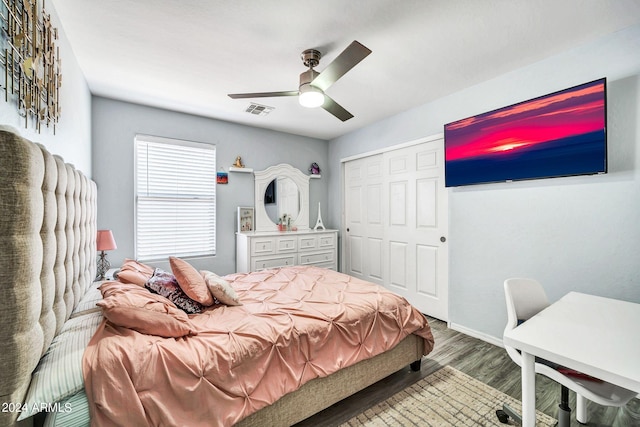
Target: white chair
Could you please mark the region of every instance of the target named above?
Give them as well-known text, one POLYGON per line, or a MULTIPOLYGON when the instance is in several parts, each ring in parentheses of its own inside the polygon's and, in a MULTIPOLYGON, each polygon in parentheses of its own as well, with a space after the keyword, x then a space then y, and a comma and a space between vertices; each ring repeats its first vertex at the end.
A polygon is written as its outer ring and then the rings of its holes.
MULTIPOLYGON (((622 407, 631 399, 635 397, 636 393, 609 383, 589 380, 578 377, 564 375, 552 367, 542 363, 536 357, 535 372, 552 379, 562 386, 561 399, 558 412, 558 427, 570 426, 569 422, 571 410, 568 405, 568 389, 573 390, 576 394, 577 405, 576 412, 576 420, 583 424, 587 423, 587 399, 604 406, 622 407)), ((509 331, 547 307, 549 303, 543 287, 536 280, 523 278, 512 278, 505 280, 504 285, 508 319, 505 332, 509 331)), ((508 354, 515 363, 522 367, 522 357, 519 351, 514 348, 505 345, 508 354)), ((497 415, 503 423, 504 414, 508 415, 521 422, 520 416, 505 404, 502 414, 497 415)), ((562 330, 557 332, 561 340, 562 330)), ((598 341, 596 336, 593 341, 598 341)))

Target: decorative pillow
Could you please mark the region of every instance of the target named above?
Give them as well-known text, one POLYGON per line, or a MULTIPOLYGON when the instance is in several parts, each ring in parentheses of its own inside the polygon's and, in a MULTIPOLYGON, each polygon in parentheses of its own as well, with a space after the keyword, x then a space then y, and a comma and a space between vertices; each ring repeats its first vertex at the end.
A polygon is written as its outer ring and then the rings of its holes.
POLYGON ((205 306, 211 306, 214 302, 213 298, 208 289, 204 279, 198 272, 198 271, 187 262, 177 257, 169 257, 171 269, 180 287, 192 300, 196 301, 205 306))
POLYGON ((49 348, 42 358, 32 375, 32 379, 25 400, 24 410, 19 417, 19 421, 35 414, 34 408, 39 408, 43 404, 53 404, 84 389, 84 381, 82 369, 82 360, 85 349, 104 318, 101 312, 82 315, 68 320, 63 326, 61 331, 53 340, 49 348))
POLYGON ((224 304, 232 306, 242 305, 235 291, 227 281, 214 273, 209 271, 202 270, 200 273, 204 279, 211 295, 224 304))
POLYGON ((146 288, 168 299, 179 308, 190 314, 196 314, 201 312, 205 308, 199 303, 189 298, 180 287, 175 277, 171 274, 160 269, 156 269, 152 278, 149 279, 145 285, 146 288))
POLYGON ((109 281, 101 284, 99 288, 104 299, 114 296, 124 294, 133 294, 145 296, 159 302, 166 303, 175 308, 176 306, 168 299, 143 287, 133 284, 126 284, 115 281, 109 281))
POLYGON ((71 315, 73 317, 84 314, 84 312, 89 311, 96 311, 97 308, 96 303, 102 299, 102 295, 99 288, 102 282, 93 282, 84 295, 81 297, 80 301, 73 311, 71 315))
POLYGON ((138 331, 144 334, 176 338, 188 335, 196 335, 195 329, 185 312, 178 309, 175 305, 165 298, 159 295, 153 294, 146 289, 139 288, 138 292, 114 292, 98 304, 103 310, 104 316, 113 324, 138 331))
POLYGON ((134 260, 126 259, 125 260, 118 273, 117 277, 120 282, 124 283, 135 284, 139 286, 144 286, 147 281, 153 276, 154 268, 134 260))

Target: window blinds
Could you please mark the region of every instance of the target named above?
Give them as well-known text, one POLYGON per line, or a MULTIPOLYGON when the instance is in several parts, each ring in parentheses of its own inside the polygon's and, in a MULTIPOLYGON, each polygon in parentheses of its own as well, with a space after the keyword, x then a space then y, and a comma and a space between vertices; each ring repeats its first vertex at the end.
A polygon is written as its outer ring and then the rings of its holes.
POLYGON ((136 153, 136 259, 141 260, 165 259, 169 256, 187 257, 192 256, 208 256, 215 255, 216 195, 216 145, 139 135, 135 137, 136 153))

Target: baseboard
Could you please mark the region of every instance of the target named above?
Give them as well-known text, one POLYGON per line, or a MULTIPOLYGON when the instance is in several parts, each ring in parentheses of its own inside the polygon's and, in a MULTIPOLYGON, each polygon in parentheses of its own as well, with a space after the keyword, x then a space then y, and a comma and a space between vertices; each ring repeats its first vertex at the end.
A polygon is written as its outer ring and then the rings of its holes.
POLYGON ((448 327, 451 329, 484 341, 502 348, 504 347, 502 340, 493 336, 471 329, 455 323, 449 322, 448 327))

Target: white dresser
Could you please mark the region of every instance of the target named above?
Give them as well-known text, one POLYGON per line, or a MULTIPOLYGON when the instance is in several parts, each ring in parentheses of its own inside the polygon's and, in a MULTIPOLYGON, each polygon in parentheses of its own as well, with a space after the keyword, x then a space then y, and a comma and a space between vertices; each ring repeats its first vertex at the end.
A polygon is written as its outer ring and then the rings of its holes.
POLYGON ((311 230, 307 231, 275 232, 252 232, 236 234, 236 272, 248 272, 280 267, 296 265, 312 265, 337 270, 337 230, 322 230, 316 231, 311 230))

